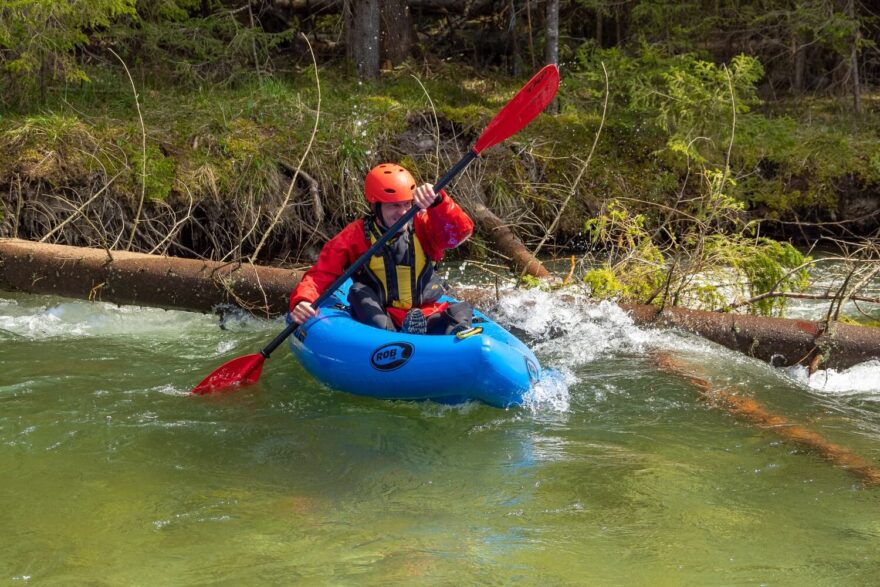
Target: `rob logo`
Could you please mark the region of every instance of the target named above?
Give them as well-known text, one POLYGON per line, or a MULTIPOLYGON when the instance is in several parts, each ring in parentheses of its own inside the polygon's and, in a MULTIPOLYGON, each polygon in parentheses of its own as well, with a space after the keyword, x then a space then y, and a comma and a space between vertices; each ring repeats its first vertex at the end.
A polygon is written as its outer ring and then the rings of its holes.
POLYGON ((391 371, 400 368, 410 359, 414 352, 414 348, 411 344, 403 342, 397 342, 384 345, 376 349, 372 352, 370 361, 372 366, 376 369, 382 371, 391 371))

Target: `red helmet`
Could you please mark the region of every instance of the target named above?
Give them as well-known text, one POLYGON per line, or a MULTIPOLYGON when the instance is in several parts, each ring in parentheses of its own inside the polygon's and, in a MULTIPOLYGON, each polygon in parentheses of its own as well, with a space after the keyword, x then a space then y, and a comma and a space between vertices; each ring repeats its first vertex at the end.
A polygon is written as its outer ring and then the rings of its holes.
POLYGON ((409 201, 413 200, 413 191, 416 187, 414 178, 408 171, 399 165, 388 163, 383 163, 372 168, 365 178, 365 197, 370 204, 381 203, 387 203, 409 201))

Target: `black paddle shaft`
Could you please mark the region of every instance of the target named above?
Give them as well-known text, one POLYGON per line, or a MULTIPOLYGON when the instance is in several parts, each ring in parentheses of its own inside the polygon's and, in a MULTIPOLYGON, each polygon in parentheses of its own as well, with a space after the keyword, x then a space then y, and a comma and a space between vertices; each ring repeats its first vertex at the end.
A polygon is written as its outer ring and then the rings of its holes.
MULTIPOLYGON (((336 292, 338 288, 357 271, 395 234, 421 210, 416 205, 409 210, 393 225, 356 261, 331 284, 311 305, 317 307, 336 292)), ((434 190, 439 193, 448 183, 471 163, 479 155, 475 150, 471 150, 460 159, 434 186, 434 190)), ((259 352, 266 358, 292 334, 300 325, 296 323, 291 323, 264 348, 259 352)))

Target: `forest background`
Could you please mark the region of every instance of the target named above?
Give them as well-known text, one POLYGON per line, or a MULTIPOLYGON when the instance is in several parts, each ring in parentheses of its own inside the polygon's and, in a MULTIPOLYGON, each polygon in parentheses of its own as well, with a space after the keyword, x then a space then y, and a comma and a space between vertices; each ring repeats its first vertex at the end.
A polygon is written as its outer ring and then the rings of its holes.
POLYGON ((527 283, 537 283, 514 263, 517 246, 543 258, 564 258, 563 280, 587 286, 595 298, 779 314, 790 297, 829 299, 829 318, 847 301, 880 303, 872 289, 880 269, 880 146, 878 100, 880 17, 869 3, 852 0, 765 1, 567 0, 121 0, 3 0, 0 4, 0 237, 241 262, 308 265, 324 242, 349 221, 367 211, 362 195, 363 174, 375 163, 396 160, 430 182, 461 156, 500 106, 544 63, 559 63, 563 85, 550 111, 513 139, 487 153, 451 188, 456 198, 478 221, 478 232, 461 253, 497 273, 507 264, 527 283), (811 269, 826 262, 835 268, 823 291, 811 287, 811 269))

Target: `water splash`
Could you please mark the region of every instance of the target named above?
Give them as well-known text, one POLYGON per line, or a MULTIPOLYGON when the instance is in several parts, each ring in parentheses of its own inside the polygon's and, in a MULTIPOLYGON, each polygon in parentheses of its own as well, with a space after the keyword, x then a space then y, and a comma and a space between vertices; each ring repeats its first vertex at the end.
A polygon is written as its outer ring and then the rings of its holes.
POLYGON ((529 344, 543 363, 543 379, 524 397, 524 407, 534 414, 567 413, 571 404, 570 390, 580 382, 578 369, 603 357, 623 353, 642 353, 655 337, 653 333, 638 328, 627 314, 615 304, 607 302, 594 303, 585 295, 568 290, 561 292, 547 292, 536 289, 507 291, 492 312, 493 318, 529 344))
POLYGON ((800 383, 809 386, 812 390, 834 395, 865 395, 874 399, 880 400, 880 360, 871 360, 843 370, 830 369, 818 371, 810 376, 806 367, 799 366, 791 367, 785 370, 788 375, 800 383))
MULTIPOLYGON (((643 328, 636 326, 630 316, 618 306, 609 302, 594 303, 588 296, 566 290, 552 292, 530 289, 526 290, 508 290, 491 312, 493 318, 526 342, 540 358, 545 372, 552 374, 527 396, 525 404, 532 412, 548 413, 568 410, 570 401, 568 390, 579 384, 581 368, 604 358, 623 355, 642 356, 652 350, 663 350, 692 356, 716 367, 721 364, 735 364, 742 368, 753 360, 692 334, 672 329, 643 328)), ((786 369, 786 375, 816 391, 837 395, 861 395, 880 401, 880 361, 874 360, 841 371, 827 370, 808 376, 805 367, 786 369)))
POLYGON ((558 369, 574 369, 607 355, 625 352, 641 353, 654 338, 652 334, 635 326, 630 316, 616 305, 609 302, 593 303, 587 296, 568 292, 548 292, 532 289, 514 291, 502 298, 493 314, 496 319, 515 333, 526 338, 536 352, 552 366, 558 369))
POLYGON ((560 370, 544 368, 540 381, 524 396, 523 406, 534 414, 539 413, 567 413, 570 407, 571 397, 568 389, 577 382, 577 377, 568 369, 560 370))
MULTIPOLYGON (((181 311, 135 306, 119 306, 104 302, 64 301, 47 296, 28 296, 26 300, 0 299, 0 336, 20 337, 31 340, 58 339, 75 339, 106 336, 130 336, 169 339, 198 335, 217 326, 217 318, 210 315, 181 311)), ((240 313, 232 319, 226 318, 224 327, 228 330, 252 330, 266 327, 266 322, 240 313)))

